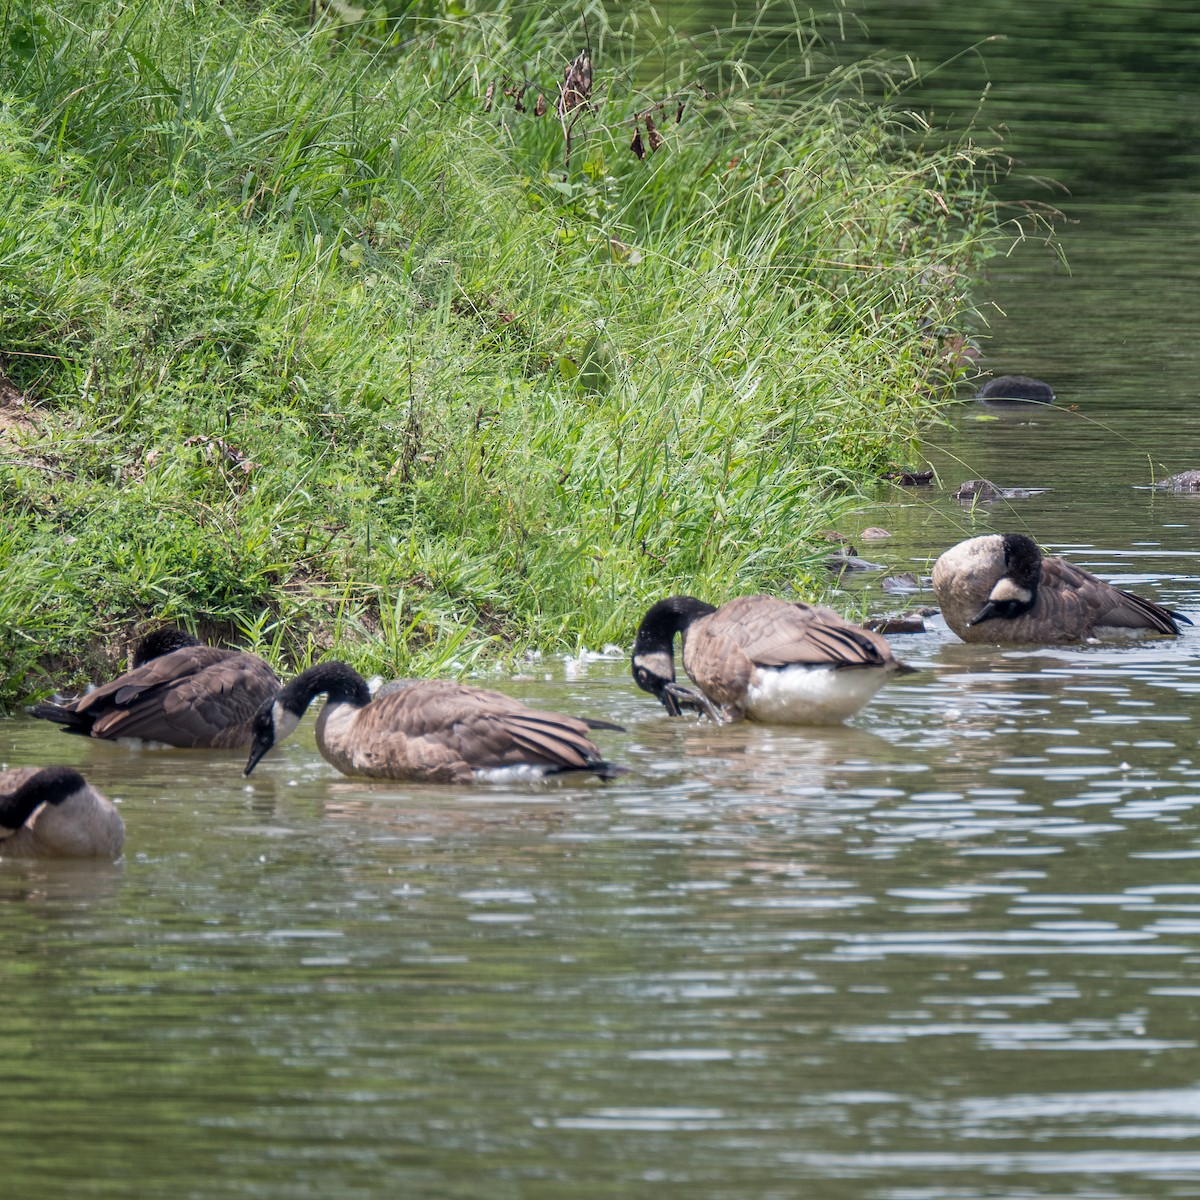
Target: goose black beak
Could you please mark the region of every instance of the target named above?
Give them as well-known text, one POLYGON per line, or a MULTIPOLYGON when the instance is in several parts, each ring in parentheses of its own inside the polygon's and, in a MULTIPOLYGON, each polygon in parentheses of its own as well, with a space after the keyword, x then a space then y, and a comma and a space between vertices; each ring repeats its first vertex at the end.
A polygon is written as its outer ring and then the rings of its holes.
POLYGON ((678 717, 682 715, 682 711, 679 701, 674 693, 677 689, 675 684, 667 683, 655 693, 669 716, 678 717))
POLYGON ((970 627, 975 626, 998 616, 999 614, 996 604, 992 601, 988 601, 974 618, 966 624, 970 627))
POLYGON ((722 716, 709 699, 697 690, 672 682, 664 686, 660 699, 670 716, 681 716, 684 709, 707 716, 715 723, 719 725, 723 723, 722 716))
POLYGON ((270 744, 256 740, 252 746, 247 764, 243 773, 246 778, 250 775, 258 763, 271 748, 270 744))

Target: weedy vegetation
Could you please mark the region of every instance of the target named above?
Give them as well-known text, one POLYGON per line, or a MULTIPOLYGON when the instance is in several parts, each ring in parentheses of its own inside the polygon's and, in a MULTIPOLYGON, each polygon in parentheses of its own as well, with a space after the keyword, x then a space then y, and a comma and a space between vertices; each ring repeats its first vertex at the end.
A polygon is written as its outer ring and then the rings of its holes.
POLYGON ((904 452, 947 395, 957 369, 942 353, 944 335, 970 323, 969 283, 984 257, 1012 235, 986 190, 997 159, 970 139, 934 135, 916 115, 863 100, 862 78, 883 68, 830 66, 814 28, 801 22, 674 38, 642 11, 609 22, 597 4, 556 19, 505 3, 428 5, 399 19, 346 6, 151 0, 9 2, 0 8, 0 698, 9 704, 110 664, 131 633, 161 619, 244 644, 291 671, 329 653, 386 673, 445 672, 542 651, 625 641, 651 600, 681 590, 716 599, 756 588, 811 597, 824 586, 820 529, 904 452))

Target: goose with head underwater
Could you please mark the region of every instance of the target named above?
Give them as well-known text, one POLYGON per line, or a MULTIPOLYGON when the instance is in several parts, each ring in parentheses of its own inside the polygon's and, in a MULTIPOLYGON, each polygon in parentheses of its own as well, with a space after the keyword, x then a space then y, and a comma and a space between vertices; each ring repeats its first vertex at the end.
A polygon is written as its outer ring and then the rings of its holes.
POLYGON ((1146 635, 1178 636, 1180 623, 1191 624, 1189 619, 1137 594, 1118 589, 1062 558, 1045 556, 1035 540, 1023 534, 989 534, 968 539, 950 548, 937 559, 932 574, 934 592, 948 625, 964 642, 1026 644, 1075 642, 1093 638, 1146 635))
POLYGON ((365 679, 345 663, 331 660, 306 670, 260 707, 253 721, 253 744, 244 774, 249 775, 263 756, 296 728, 312 700, 322 692, 328 698, 316 722, 316 742, 323 757, 344 774, 379 779, 457 784, 530 780, 572 772, 592 773, 607 780, 623 770, 605 761, 587 733, 594 728, 621 730, 621 726, 534 709, 503 693, 442 680, 418 680, 391 685, 373 700, 365 679))
POLYGON ((45 858, 63 857, 115 859, 121 855, 125 834, 123 821, 113 804, 87 782, 77 770, 63 766, 15 768, 0 773, 0 857, 45 858))
POLYGON ((109 740, 132 739, 135 744, 151 743, 175 747, 237 748, 250 744, 251 721, 261 703, 275 694, 281 683, 266 662, 252 654, 206 645, 176 627, 164 627, 150 634, 137 645, 132 670, 64 705, 45 701, 33 707, 31 715, 60 723, 65 732, 109 740))
POLYGON ((637 686, 655 695, 673 717, 684 708, 698 709, 717 721, 742 719, 797 725, 828 725, 843 722, 866 704, 891 675, 916 670, 897 660, 886 638, 847 621, 828 608, 761 595, 737 597, 718 608, 689 596, 672 596, 653 605, 642 620, 632 652, 632 672, 637 686), (683 635, 683 665, 699 692, 675 682, 674 638, 683 635))

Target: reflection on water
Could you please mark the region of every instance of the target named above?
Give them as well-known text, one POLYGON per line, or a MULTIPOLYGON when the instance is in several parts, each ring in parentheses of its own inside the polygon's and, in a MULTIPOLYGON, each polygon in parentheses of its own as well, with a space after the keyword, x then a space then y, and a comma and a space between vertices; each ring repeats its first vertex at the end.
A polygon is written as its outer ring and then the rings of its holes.
MULTIPOLYGON (((986 1197, 1184 1198, 1200 1192, 1200 754, 1195 733, 1200 629, 1172 642, 1024 649, 961 645, 935 619, 927 633, 896 642, 921 673, 890 685, 845 729, 807 731, 669 721, 614 662, 501 685, 535 703, 621 721, 629 733, 597 735, 605 752, 633 769, 616 783, 466 790, 344 780, 317 755, 310 722, 244 781, 242 754, 138 752, 68 737, 25 717, 0 722, 0 765, 71 762, 120 804, 129 839, 120 865, 0 863, 5 969, 1 1110, 5 1194, 29 1200, 87 1196, 540 1198, 621 1197, 969 1200, 986 1197)), ((1126 192, 1073 210, 1070 274, 1030 246, 996 265, 990 369, 1038 374, 1053 383, 1060 406, 1019 413, 967 403, 924 446, 943 487, 893 491, 842 530, 883 525, 894 534, 869 556, 921 575, 944 546, 978 531, 1025 530, 1104 577, 1200 616, 1200 497, 1138 490, 1157 476, 1200 465, 1194 422, 1196 215, 1184 196, 1148 199, 1126 192), (1030 499, 963 508, 950 497, 958 481, 983 476, 1005 487, 1048 487, 1030 499)), ((1159 42, 1133 39, 1102 5, 1072 49, 1116 52, 1105 25, 1154 63, 1159 42)), ((880 610, 910 602, 847 575, 880 610)), ((1027 145, 1054 141, 1053 103, 1043 103, 1037 134, 1027 145)), ((1058 30, 1059 5, 1022 25, 1058 30)), ((930 6, 906 5, 917 40, 930 6)), ((1057 68, 1029 82, 1042 97, 1057 68)), ((1167 5, 1154 21, 1185 20, 1167 5)))
MULTIPOLYGON (((834 1197, 1193 1196, 1200 1185, 1200 1112, 1194 1074, 1200 970, 1200 769, 1192 729, 1195 638, 1112 646, 997 649, 959 644, 938 622, 902 646, 922 673, 886 688, 849 728, 810 731, 669 721, 613 661, 506 685, 529 701, 621 720, 629 733, 603 735, 605 749, 633 769, 616 783, 470 790, 345 780, 319 759, 309 725, 245 782, 239 756, 204 752, 137 753, 71 738, 22 717, 0 724, 0 760, 69 759, 120 800, 129 831, 127 859, 115 868, 0 864, 7 964, 4 1122, 8 1145, 39 1134, 8 1174, 15 1195, 128 1194, 132 1140, 145 1194, 305 1196, 817 1195, 834 1197)), ((1137 579, 1200 610, 1200 584, 1171 555, 1139 551, 1137 579)))

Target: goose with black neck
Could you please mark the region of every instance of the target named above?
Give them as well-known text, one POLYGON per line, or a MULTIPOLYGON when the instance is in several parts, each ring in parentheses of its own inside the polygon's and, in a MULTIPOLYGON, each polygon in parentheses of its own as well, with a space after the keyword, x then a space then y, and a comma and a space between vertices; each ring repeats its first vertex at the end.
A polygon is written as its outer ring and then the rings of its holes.
POLYGON ((605 760, 588 734, 591 729, 620 730, 621 726, 534 709, 500 692, 442 680, 403 681, 372 700, 366 680, 346 663, 331 661, 309 668, 261 706, 253 721, 253 744, 244 774, 249 775, 268 750, 293 732, 313 699, 321 693, 328 697, 317 720, 316 741, 322 756, 346 776, 456 784, 534 780, 570 773, 589 773, 608 780, 623 770, 605 760))

